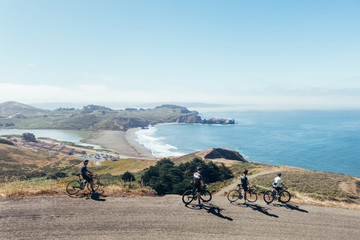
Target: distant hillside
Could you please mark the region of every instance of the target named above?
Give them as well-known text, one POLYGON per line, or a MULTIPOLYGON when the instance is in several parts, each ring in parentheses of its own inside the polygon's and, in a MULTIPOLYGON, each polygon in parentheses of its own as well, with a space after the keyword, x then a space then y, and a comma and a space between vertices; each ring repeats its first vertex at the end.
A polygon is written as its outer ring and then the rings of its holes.
POLYGON ((0 103, 0 127, 7 128, 51 129, 93 130, 116 130, 125 131, 130 128, 142 127, 144 128, 154 124, 165 123, 195 123, 218 124, 234 124, 234 120, 224 119, 211 120, 202 119, 197 111, 191 111, 184 107, 173 105, 164 105, 150 109, 144 109, 128 108, 124 110, 113 110, 104 106, 94 105, 89 105, 85 106, 81 109, 69 108, 59 108, 52 111, 35 108, 24 104, 13 102, 0 103))
POLYGON ((36 108, 31 106, 16 102, 12 101, 7 101, 9 102, 0 103, 0 118, 14 118, 18 117, 18 118, 30 116, 37 116, 47 114, 51 112, 52 111, 36 108))

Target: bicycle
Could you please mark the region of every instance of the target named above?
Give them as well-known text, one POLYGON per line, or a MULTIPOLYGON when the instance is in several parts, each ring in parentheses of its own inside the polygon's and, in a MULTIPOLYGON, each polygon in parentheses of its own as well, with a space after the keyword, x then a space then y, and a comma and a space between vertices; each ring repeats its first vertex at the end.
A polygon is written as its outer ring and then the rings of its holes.
MULTIPOLYGON (((80 174, 75 174, 80 178, 77 180, 73 180, 68 183, 66 187, 66 191, 69 195, 73 195, 77 194, 80 190, 84 190, 87 186, 87 189, 91 192, 92 190, 90 184, 87 180, 83 179, 81 179, 80 174)), ((93 181, 93 185, 94 191, 97 191, 101 184, 99 180, 96 175, 92 175, 93 181)))
MULTIPOLYGON (((238 184, 238 189, 235 189, 231 191, 227 194, 227 197, 230 202, 234 202, 238 200, 238 199, 242 199, 244 196, 242 193, 241 188, 242 190, 241 184, 238 184)), ((248 187, 248 191, 244 193, 246 193, 246 200, 249 202, 256 202, 258 197, 257 196, 256 190, 256 186, 252 185, 248 187)))
POLYGON ((264 193, 264 201, 268 204, 269 204, 275 200, 276 199, 277 199, 282 203, 286 203, 290 201, 291 197, 291 195, 287 190, 283 189, 279 191, 273 188, 272 190, 269 190, 264 193))
MULTIPOLYGON (((192 201, 197 199, 198 192, 196 188, 193 188, 193 189, 185 191, 182 196, 182 200, 185 205, 190 204, 192 201)), ((212 197, 212 195, 206 188, 207 184, 205 184, 202 188, 200 197, 203 202, 207 202, 211 201, 212 197)))

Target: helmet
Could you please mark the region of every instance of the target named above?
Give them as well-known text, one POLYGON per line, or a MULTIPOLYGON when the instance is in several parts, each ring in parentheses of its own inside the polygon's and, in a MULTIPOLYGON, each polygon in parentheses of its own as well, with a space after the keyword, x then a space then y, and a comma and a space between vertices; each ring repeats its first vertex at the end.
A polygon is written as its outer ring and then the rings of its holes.
POLYGON ((281 176, 281 172, 279 172, 276 174, 280 177, 281 176))
POLYGON ((202 170, 202 168, 203 167, 199 166, 198 165, 197 170, 202 170))
POLYGON ((89 161, 90 160, 86 159, 85 158, 84 163, 88 163, 89 161))
POLYGON ((242 172, 245 174, 249 173, 248 172, 248 170, 246 169, 242 172))

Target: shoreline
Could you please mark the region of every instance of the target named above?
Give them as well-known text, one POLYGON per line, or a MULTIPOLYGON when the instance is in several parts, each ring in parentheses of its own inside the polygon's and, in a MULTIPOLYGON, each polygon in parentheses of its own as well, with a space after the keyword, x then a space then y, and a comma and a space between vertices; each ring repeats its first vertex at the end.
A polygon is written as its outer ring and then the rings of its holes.
POLYGON ((134 136, 135 132, 142 128, 130 128, 125 132, 121 131, 105 130, 98 131, 94 136, 86 141, 87 143, 99 145, 104 148, 110 149, 117 152, 118 154, 127 158, 142 158, 155 160, 156 158, 149 150, 145 148, 136 141, 135 142, 134 136))

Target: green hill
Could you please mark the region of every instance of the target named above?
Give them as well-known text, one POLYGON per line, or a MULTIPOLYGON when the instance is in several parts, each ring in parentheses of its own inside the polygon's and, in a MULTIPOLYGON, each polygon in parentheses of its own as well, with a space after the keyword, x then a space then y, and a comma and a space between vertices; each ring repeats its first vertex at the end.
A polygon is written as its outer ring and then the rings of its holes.
POLYGON ((18 118, 30 116, 37 116, 47 114, 49 114, 51 111, 40 109, 27 105, 13 101, 7 101, 9 102, 0 103, 0 118, 14 118, 18 117, 18 118))
POLYGON ((172 105, 166 105, 150 109, 137 109, 131 108, 123 110, 113 110, 104 106, 92 105, 84 106, 83 109, 65 108, 61 108, 51 111, 39 109, 19 103, 13 102, 0 103, 0 113, 2 114, 0 120, 0 127, 11 128, 55 129, 91 130, 118 130, 125 131, 130 128, 141 127, 146 127, 150 125, 161 123, 201 123, 205 121, 200 117, 198 112, 189 110, 183 107, 172 105))

